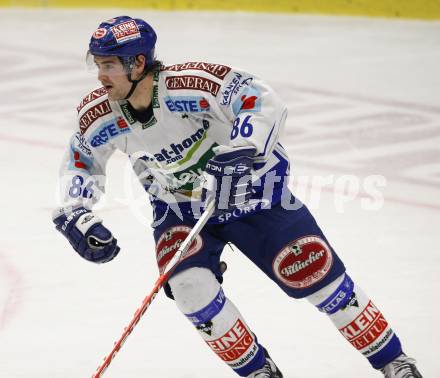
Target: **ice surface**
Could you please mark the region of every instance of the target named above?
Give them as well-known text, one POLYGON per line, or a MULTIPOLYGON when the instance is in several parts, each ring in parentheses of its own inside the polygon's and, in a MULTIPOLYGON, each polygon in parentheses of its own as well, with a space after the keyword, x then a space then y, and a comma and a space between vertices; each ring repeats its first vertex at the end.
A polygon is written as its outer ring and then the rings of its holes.
MULTIPOLYGON (((399 335, 408 354, 418 359, 420 368, 427 378, 439 378, 439 270, 440 220, 440 23, 373 19, 226 13, 164 13, 142 10, 0 10, 0 170, 1 174, 0 281, 0 378, 79 378, 91 376, 157 278, 148 201, 135 182, 123 155, 115 156, 109 166, 108 193, 98 211, 118 238, 123 250, 113 263, 97 267, 79 258, 51 225, 58 165, 75 121, 75 107, 84 94, 98 83, 83 65, 89 36, 100 21, 122 13, 148 19, 159 33, 157 55, 168 64, 196 60, 222 63, 242 67, 266 79, 287 102, 290 114, 281 140, 292 157, 296 191, 308 203, 353 277, 376 302, 399 335), (384 176, 387 185, 379 188, 384 199, 381 207, 368 206, 371 175, 384 176), (317 176, 330 183, 321 188, 317 176)), ((223 255, 229 266, 224 288, 288 378, 366 378, 380 375, 336 332, 330 321, 306 302, 291 300, 239 253, 226 249, 223 255)), ((235 376, 208 348, 171 301, 160 294, 108 370, 106 377, 226 378, 235 376)))

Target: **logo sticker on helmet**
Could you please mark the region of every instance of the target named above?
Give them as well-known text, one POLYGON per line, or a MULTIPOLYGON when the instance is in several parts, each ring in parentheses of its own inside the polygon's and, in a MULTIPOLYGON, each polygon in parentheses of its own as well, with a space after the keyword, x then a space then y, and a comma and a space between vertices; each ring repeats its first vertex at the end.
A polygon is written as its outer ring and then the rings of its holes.
POLYGON ((93 34, 93 38, 97 39, 101 39, 102 38, 106 35, 107 31, 105 28, 98 28, 93 34))
POLYGON ((141 37, 141 35, 137 25, 135 21, 134 20, 130 20, 114 26, 111 29, 114 36, 117 42, 118 43, 122 43, 127 41, 130 40, 136 39, 141 37))

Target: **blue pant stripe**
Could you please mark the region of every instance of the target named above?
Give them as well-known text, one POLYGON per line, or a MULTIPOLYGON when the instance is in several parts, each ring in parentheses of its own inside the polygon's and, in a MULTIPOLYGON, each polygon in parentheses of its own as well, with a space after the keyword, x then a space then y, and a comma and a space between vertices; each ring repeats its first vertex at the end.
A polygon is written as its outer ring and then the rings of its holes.
POLYGON ((226 302, 226 298, 221 287, 219 291, 213 300, 206 306, 200 310, 196 312, 189 314, 185 314, 188 319, 196 326, 207 322, 217 315, 223 308, 226 302))

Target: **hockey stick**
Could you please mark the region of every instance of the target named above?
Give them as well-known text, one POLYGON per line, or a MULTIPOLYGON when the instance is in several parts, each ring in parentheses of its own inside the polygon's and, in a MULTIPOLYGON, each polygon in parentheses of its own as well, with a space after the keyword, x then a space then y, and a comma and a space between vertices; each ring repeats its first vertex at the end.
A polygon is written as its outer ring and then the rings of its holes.
POLYGON ((129 325, 125 328, 123 333, 119 340, 115 344, 110 354, 104 358, 104 362, 98 368, 92 378, 100 378, 108 367, 125 342, 127 338, 131 333, 142 317, 160 290, 165 284, 178 264, 181 259, 187 252, 191 244, 198 235, 214 211, 214 201, 209 202, 202 215, 190 232, 173 257, 169 262, 164 272, 158 278, 151 293, 144 299, 140 308, 135 313, 129 325))

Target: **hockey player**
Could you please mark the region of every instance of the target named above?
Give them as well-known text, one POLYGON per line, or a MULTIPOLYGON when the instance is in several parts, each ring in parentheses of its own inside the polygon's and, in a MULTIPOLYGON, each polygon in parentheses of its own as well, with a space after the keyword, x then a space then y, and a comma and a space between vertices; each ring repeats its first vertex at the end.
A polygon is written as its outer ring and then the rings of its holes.
POLYGON ((135 171, 145 189, 149 192, 154 212, 154 231, 158 269, 162 271, 194 224, 207 200, 215 200, 217 209, 167 283, 166 293, 194 326, 208 346, 241 377, 280 378, 282 374, 238 310, 223 291, 221 285, 223 271, 220 256, 226 243, 232 242, 291 298, 305 298, 328 317, 343 336, 387 378, 421 378, 414 360, 404 355, 399 339, 379 309, 353 280, 307 208, 288 191, 286 183, 289 172, 289 159, 277 139, 286 117, 286 107, 270 87, 254 75, 225 65, 193 62, 164 67, 155 57, 156 33, 145 21, 121 15, 100 24, 90 39, 88 58, 98 68, 98 78, 103 86, 89 93, 78 106, 78 129, 71 139, 61 173, 68 183, 65 189, 66 205, 54 212, 54 223, 80 256, 97 264, 111 261, 120 251, 117 241, 91 209, 102 191, 106 162, 116 149, 129 155, 135 171))

